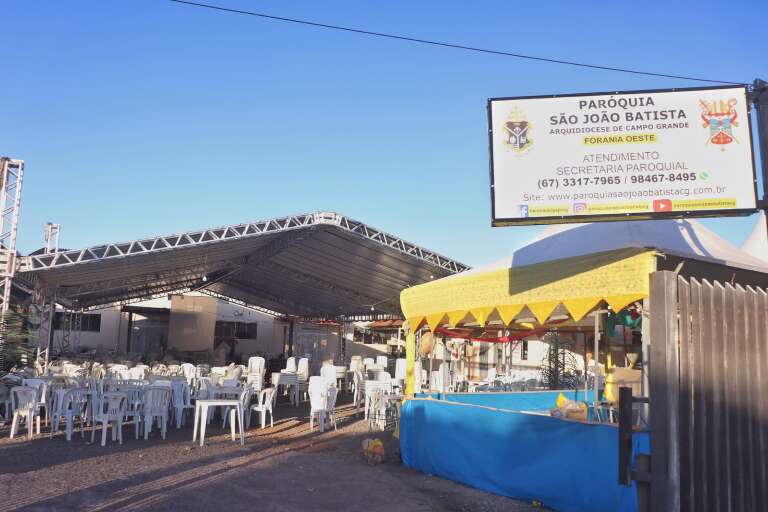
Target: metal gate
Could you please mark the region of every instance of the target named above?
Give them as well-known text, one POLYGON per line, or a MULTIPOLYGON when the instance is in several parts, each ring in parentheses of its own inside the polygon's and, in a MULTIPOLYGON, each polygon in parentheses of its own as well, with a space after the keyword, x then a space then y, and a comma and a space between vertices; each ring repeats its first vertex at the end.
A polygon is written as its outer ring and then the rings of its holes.
POLYGON ((734 284, 682 278, 671 271, 651 274, 650 315, 651 332, 649 376, 651 412, 651 510, 677 511, 768 511, 768 477, 766 455, 768 436, 768 367, 768 294, 762 289, 734 284))

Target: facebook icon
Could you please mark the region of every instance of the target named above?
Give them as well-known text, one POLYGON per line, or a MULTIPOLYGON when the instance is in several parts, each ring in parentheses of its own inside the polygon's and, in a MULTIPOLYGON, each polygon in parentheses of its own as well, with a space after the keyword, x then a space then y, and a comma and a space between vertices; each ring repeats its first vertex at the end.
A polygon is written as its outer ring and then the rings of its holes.
POLYGON ((529 215, 529 209, 528 205, 519 205, 519 212, 521 217, 528 217, 529 215))

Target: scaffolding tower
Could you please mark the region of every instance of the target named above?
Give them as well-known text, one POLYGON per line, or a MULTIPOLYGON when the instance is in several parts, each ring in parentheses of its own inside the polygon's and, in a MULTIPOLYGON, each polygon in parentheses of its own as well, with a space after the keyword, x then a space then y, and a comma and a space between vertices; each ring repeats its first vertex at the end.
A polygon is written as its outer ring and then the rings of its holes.
POLYGON ((60 354, 76 353, 79 352, 80 344, 80 337, 82 330, 82 311, 67 309, 63 312, 62 319, 62 336, 60 346, 60 354))
POLYGON ((59 244, 61 229, 61 224, 55 224, 48 222, 45 226, 45 249, 44 254, 50 254, 57 253, 59 249, 59 244))
POLYGON ((23 177, 24 161, 0 156, 0 370, 4 370, 6 365, 6 317, 10 304, 12 282, 16 269, 17 256, 16 251, 16 242, 20 202, 23 177))

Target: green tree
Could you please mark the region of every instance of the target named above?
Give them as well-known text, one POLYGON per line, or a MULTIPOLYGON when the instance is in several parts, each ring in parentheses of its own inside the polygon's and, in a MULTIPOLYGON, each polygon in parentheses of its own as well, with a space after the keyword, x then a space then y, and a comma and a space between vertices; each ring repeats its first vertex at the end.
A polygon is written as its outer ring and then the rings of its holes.
POLYGON ((542 382, 550 389, 554 390, 559 389, 574 389, 579 386, 578 366, 577 361, 571 349, 571 343, 562 340, 556 330, 545 334, 543 341, 549 346, 543 360, 540 369, 542 382))
POLYGON ((3 372, 15 366, 24 365, 31 363, 34 357, 28 345, 33 333, 30 327, 30 321, 26 313, 13 310, 9 310, 5 316, 4 325, 0 325, 0 329, 4 334, 0 340, 0 371, 3 372))

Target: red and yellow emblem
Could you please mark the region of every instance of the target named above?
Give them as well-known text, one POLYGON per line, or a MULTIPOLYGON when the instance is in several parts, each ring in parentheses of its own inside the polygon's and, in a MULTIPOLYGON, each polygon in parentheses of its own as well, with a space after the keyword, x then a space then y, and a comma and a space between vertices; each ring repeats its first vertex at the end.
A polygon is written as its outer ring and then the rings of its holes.
POLYGON ((722 100, 714 100, 710 103, 705 100, 700 100, 699 104, 702 110, 701 117, 703 122, 702 127, 709 129, 709 134, 707 144, 712 143, 724 151, 727 145, 738 141, 733 134, 732 127, 739 127, 735 106, 738 102, 736 98, 731 98, 726 101, 722 100))

